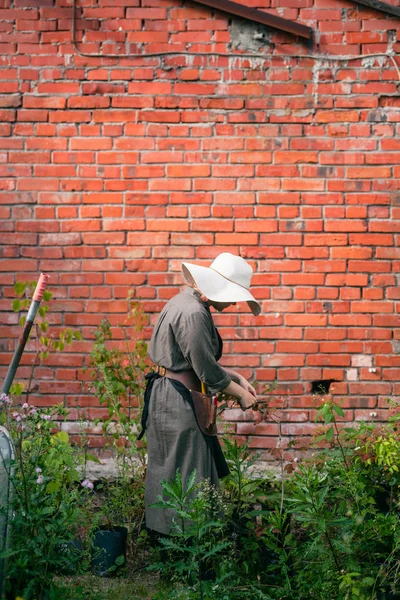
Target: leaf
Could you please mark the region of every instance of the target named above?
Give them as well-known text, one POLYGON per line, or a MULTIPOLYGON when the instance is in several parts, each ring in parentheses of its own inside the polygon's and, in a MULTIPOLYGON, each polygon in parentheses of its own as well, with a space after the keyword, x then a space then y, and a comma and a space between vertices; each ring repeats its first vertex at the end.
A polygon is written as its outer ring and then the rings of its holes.
POLYGON ((87 453, 86 456, 86 460, 100 464, 103 464, 97 456, 91 453, 87 453))
POLYGON ((19 553, 24 552, 25 549, 23 548, 19 550, 15 550, 11 549, 0 552, 0 559, 5 559, 15 555, 19 553))
POLYGON ((51 494, 52 494, 56 492, 60 489, 61 485, 61 482, 59 481, 52 481, 48 483, 46 487, 46 491, 51 494))
POLYGON ((25 388, 25 384, 21 382, 17 382, 12 384, 10 390, 10 394, 14 396, 19 396, 24 392, 25 388))
POLYGON ((123 565, 125 562, 125 558, 122 554, 115 559, 115 564, 119 566, 123 565))
POLYGON ((333 404, 333 409, 339 416, 344 417, 344 412, 340 406, 333 404))
POLYGON ((17 295, 22 295, 24 292, 28 283, 24 282, 17 281, 14 285, 14 290, 17 295))
POLYGON ((69 436, 67 432, 62 430, 63 431, 60 431, 56 434, 53 437, 60 441, 64 443, 68 443, 69 441, 69 436))
POLYGON ((46 515, 53 514, 55 511, 56 510, 55 507, 51 506, 47 506, 49 507, 45 507, 40 511, 41 515, 46 515))
POLYGON ((15 299, 12 304, 13 310, 15 312, 19 312, 21 305, 21 303, 19 299, 15 299))
POLYGON ((328 442, 332 441, 332 440, 334 436, 334 431, 333 427, 330 427, 327 431, 325 435, 325 437, 328 442))

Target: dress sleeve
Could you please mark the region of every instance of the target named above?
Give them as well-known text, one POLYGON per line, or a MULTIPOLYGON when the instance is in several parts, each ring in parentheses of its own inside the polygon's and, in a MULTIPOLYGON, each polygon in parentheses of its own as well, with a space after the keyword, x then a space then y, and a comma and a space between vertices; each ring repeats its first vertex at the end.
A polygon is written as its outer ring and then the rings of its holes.
POLYGON ((183 355, 201 381, 204 382, 210 392, 215 393, 225 389, 232 380, 218 363, 214 355, 214 349, 212 343, 212 326, 211 317, 205 313, 197 312, 189 315, 185 315, 178 324, 175 331, 175 337, 183 355))

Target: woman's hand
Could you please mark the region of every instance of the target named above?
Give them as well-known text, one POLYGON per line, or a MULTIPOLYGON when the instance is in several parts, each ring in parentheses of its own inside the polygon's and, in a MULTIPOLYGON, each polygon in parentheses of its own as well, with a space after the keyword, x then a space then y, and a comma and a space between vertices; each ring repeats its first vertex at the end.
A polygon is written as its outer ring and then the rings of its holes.
POLYGON ((242 387, 249 393, 253 396, 256 401, 257 399, 257 394, 255 388, 242 376, 240 376, 239 381, 239 385, 242 387))
POLYGON ((239 399, 239 403, 243 411, 244 411, 248 409, 256 409, 258 405, 256 399, 253 394, 243 388, 242 389, 242 393, 239 399))
POLYGON ((256 399, 257 399, 257 394, 255 388, 248 382, 244 376, 231 369, 225 368, 224 366, 225 370, 232 379, 235 382, 243 388, 248 392, 256 399))
MULTIPOLYGON (((222 391, 229 396, 231 396, 237 399, 243 411, 251 408, 257 409, 258 406, 256 397, 249 391, 247 391, 244 387, 233 381, 231 381, 227 387, 222 391)), ((248 384, 251 388, 250 384, 248 384)))

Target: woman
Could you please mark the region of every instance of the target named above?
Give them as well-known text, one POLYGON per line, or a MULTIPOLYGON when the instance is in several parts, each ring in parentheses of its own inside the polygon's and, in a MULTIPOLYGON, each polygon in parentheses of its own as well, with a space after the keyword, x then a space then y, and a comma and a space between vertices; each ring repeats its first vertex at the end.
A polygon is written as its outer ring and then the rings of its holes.
POLYGON ((200 391, 202 382, 211 394, 223 392, 236 398, 244 411, 257 405, 256 391, 242 375, 221 366, 218 362, 222 354, 222 341, 212 319, 210 307, 221 311, 237 302, 246 301, 256 317, 260 312, 260 306, 249 291, 252 269, 243 258, 227 253, 219 254, 209 268, 187 263, 182 264, 183 275, 189 286, 168 302, 158 318, 149 346, 149 356, 156 366, 156 371, 148 376, 143 415, 141 438, 146 428, 147 436, 148 460, 145 497, 147 528, 166 535, 171 531, 173 514, 169 509, 151 508, 162 492, 161 481, 172 479, 178 468, 184 482, 195 468, 198 480, 209 479, 212 485, 218 486, 218 479, 229 472, 217 439, 202 433, 197 421, 190 389, 200 391))

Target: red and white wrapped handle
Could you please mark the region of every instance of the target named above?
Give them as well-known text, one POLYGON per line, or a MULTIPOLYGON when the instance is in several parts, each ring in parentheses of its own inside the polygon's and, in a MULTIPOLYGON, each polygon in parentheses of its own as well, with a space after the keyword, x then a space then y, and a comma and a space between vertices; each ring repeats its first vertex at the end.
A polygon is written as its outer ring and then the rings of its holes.
POLYGON ((33 297, 33 301, 41 302, 43 295, 48 283, 49 277, 49 275, 42 273, 41 272, 33 297))

